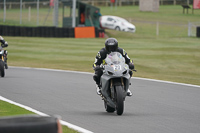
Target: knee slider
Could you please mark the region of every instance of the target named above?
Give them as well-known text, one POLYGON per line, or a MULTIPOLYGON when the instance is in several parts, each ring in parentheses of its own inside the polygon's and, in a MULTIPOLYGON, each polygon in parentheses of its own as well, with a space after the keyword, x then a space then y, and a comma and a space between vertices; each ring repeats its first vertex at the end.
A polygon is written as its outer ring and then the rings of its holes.
POLYGON ((4 54, 6 54, 7 56, 8 53, 6 49, 4 52, 4 54))
POLYGON ((98 80, 98 76, 95 74, 93 77, 94 81, 97 81, 98 80))
POLYGON ((132 77, 133 73, 132 71, 129 71, 130 77, 132 77))

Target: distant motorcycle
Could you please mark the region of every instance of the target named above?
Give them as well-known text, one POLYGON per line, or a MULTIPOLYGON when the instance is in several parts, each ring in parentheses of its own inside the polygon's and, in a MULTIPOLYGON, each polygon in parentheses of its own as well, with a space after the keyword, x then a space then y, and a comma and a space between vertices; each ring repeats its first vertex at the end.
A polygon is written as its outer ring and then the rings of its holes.
POLYGON ((0 47, 0 73, 1 77, 4 77, 5 75, 5 64, 4 59, 5 61, 4 56, 4 51, 1 45, 0 47))
POLYGON ((122 115, 124 110, 124 102, 127 95, 127 91, 129 87, 130 81, 130 77, 131 79, 129 72, 130 71, 129 67, 125 62, 125 60, 123 56, 118 52, 111 52, 107 57, 105 60, 105 65, 100 66, 103 70, 103 74, 101 77, 101 84, 102 88, 101 92, 101 96, 104 101, 104 105, 107 112, 112 112, 116 111, 117 115, 122 115))

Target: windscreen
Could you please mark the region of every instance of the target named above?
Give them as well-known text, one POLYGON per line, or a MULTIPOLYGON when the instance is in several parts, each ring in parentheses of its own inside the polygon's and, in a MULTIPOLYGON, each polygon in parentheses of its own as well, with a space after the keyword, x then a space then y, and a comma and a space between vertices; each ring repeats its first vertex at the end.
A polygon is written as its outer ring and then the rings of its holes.
POLYGON ((106 64, 111 65, 124 64, 125 62, 125 60, 123 56, 118 52, 112 52, 108 55, 107 56, 105 60, 106 64))
POLYGON ((3 50, 2 46, 0 46, 0 51, 3 50))

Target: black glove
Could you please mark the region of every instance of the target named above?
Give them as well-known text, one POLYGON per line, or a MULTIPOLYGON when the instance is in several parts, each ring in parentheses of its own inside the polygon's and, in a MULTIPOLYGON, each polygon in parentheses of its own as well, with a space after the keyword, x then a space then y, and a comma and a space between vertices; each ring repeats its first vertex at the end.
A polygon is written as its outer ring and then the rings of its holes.
POLYGON ((129 69, 134 70, 134 64, 130 62, 129 65, 129 69))
POLYGON ((0 45, 3 47, 7 47, 8 45, 8 43, 6 41, 2 40, 1 41, 2 44, 0 45))
POLYGON ((95 68, 94 66, 94 70, 97 71, 101 69, 101 68, 98 64, 95 68))
POLYGON ((8 45, 8 44, 5 40, 4 46, 7 47, 8 45))
POLYGON ((5 40, 0 40, 2 46, 3 45, 5 44, 5 40))

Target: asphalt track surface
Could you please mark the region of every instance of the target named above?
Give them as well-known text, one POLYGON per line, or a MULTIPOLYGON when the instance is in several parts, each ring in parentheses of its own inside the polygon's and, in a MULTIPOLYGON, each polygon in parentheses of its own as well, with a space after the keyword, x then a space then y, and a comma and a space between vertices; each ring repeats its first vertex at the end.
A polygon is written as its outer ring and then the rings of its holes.
POLYGON ((86 73, 81 73, 62 71, 56 71, 32 69, 16 68, 12 67, 7 70, 4 78, 0 78, 0 96, 2 96, 18 103, 25 105, 49 115, 60 115, 63 120, 93 132, 98 133, 200 133, 200 86, 191 86, 146 80, 134 78, 130 80, 132 84, 130 87, 133 93, 133 97, 127 97, 125 103, 125 109, 123 115, 119 116, 114 113, 107 113, 104 108, 102 99, 96 94, 95 85, 92 78, 92 74, 86 73))

